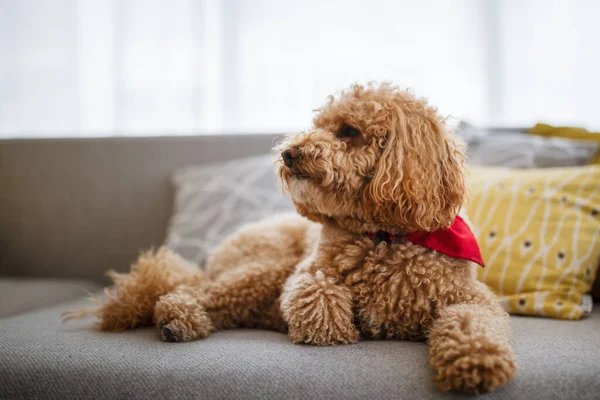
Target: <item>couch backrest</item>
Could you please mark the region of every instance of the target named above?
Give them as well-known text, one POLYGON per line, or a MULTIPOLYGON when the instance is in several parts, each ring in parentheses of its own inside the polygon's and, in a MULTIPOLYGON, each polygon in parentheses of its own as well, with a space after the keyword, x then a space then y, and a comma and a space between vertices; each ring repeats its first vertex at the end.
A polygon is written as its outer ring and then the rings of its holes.
POLYGON ((75 277, 102 281, 106 269, 126 270, 139 252, 152 246, 159 246, 164 240, 172 203, 172 188, 169 180, 171 172, 180 167, 221 161, 249 155, 264 154, 271 149, 275 135, 224 135, 217 136, 135 138, 50 139, 28 140, 0 140, 0 275, 23 276, 75 277))

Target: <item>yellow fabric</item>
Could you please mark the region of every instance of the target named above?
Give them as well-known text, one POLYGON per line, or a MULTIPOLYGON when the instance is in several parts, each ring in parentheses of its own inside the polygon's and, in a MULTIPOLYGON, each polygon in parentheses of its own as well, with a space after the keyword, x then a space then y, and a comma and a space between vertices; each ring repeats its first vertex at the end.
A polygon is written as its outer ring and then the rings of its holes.
POLYGON ((589 292, 597 272, 600 255, 600 166, 517 170, 489 167, 471 167, 469 201, 466 208, 479 243, 486 266, 478 269, 478 278, 493 289, 506 310, 511 313, 569 319, 579 319, 585 313, 582 304, 582 295, 589 292))
POLYGON ((598 143, 599 149, 595 155, 589 163, 590 164, 600 164, 600 132, 591 132, 583 128, 567 127, 556 127, 549 125, 539 123, 528 131, 532 134, 548 137, 555 137, 566 138, 575 140, 590 141, 594 141, 598 143))

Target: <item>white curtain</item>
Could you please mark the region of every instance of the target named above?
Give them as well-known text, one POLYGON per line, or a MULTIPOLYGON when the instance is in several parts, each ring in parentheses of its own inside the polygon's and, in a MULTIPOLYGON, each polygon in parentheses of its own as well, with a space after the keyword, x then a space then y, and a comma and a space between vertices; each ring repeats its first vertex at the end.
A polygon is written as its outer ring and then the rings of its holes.
POLYGON ((497 80, 499 84, 498 98, 500 98, 497 121, 520 125, 543 121, 556 124, 577 125, 600 130, 600 60, 600 29, 598 23, 600 12, 600 1, 592 0, 499 0, 499 34, 497 46, 499 66, 497 80))
POLYGON ((294 132, 309 127, 313 109, 324 103, 325 97, 355 81, 390 80, 429 98, 445 114, 480 124, 527 125, 542 120, 554 123, 600 126, 600 113, 596 112, 595 94, 599 92, 600 55, 594 17, 600 10, 600 4, 594 1, 442 0, 429 1, 335 0, 0 0, 0 137, 141 135, 215 133, 294 132))

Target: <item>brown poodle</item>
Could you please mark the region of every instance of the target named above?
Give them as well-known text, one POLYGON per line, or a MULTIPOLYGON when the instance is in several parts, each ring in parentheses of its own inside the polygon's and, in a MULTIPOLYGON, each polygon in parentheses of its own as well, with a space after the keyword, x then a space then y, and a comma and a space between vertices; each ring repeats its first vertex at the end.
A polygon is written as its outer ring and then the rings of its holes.
POLYGON ((113 274, 117 289, 97 311, 103 330, 120 330, 155 322, 166 341, 186 341, 203 338, 216 330, 238 327, 253 327, 286 331, 293 342, 325 346, 355 343, 362 338, 428 340, 430 359, 439 389, 472 392, 491 390, 509 381, 516 372, 515 356, 511 347, 511 322, 488 288, 475 280, 476 259, 438 250, 444 234, 465 222, 457 215, 466 197, 462 147, 437 113, 425 101, 389 85, 354 86, 336 98, 331 97, 314 120, 314 127, 308 132, 288 137, 279 147, 278 173, 300 215, 281 216, 243 227, 211 252, 203 272, 164 249, 142 255, 129 274, 113 274), (426 245, 413 239, 424 236, 436 239, 438 245, 426 245))

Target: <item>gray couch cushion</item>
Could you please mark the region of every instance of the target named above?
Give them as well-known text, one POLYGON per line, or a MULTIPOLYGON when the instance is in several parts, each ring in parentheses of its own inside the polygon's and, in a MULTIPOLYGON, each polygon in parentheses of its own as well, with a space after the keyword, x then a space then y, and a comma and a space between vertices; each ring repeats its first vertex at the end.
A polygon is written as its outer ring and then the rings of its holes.
POLYGON ((62 301, 69 300, 79 297, 91 291, 96 291, 101 287, 95 283, 79 280, 37 279, 9 278, 4 277, 0 279, 0 318, 18 314, 39 308, 48 306, 62 301))
POLYGON ((268 152, 276 135, 221 135, 215 136, 178 137, 0 140, 0 275, 12 276, 72 277, 106 282, 104 272, 108 269, 127 271, 131 262, 135 260, 140 251, 163 244, 168 219, 171 214, 172 190, 169 178, 174 170, 187 166, 216 162, 268 152))
MULTIPOLYGON (((92 331, 89 319, 66 325, 60 324, 60 313, 65 310, 90 305, 83 300, 2 320, 0 329, 0 398, 198 398, 222 399, 241 398, 379 398, 412 399, 455 398, 460 396, 439 393, 431 383, 426 344, 395 341, 367 341, 349 346, 322 348, 291 344, 285 335, 273 332, 252 330, 234 330, 215 333, 205 340, 191 343, 164 343, 159 341, 156 331, 150 328, 117 334, 92 331)), ((484 397, 491 399, 594 399, 600 391, 600 306, 590 317, 579 321, 564 321, 514 316, 515 344, 520 368, 515 382, 484 397)))

